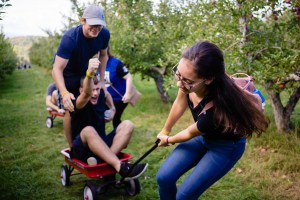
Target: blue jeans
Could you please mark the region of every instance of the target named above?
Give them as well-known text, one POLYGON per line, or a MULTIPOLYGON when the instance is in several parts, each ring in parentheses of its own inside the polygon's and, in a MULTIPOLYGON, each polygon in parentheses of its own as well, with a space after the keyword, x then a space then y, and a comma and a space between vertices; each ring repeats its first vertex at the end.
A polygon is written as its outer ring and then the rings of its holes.
POLYGON ((160 200, 197 200, 202 193, 214 183, 230 171, 230 170, 242 156, 244 152, 246 143, 246 139, 240 139, 236 141, 230 140, 212 140, 204 139, 201 135, 186 142, 179 144, 173 151, 161 166, 156 176, 156 178, 159 188, 160 200), (177 190, 176 184, 177 180, 185 173, 194 167, 194 168, 191 172, 185 179, 177 190))

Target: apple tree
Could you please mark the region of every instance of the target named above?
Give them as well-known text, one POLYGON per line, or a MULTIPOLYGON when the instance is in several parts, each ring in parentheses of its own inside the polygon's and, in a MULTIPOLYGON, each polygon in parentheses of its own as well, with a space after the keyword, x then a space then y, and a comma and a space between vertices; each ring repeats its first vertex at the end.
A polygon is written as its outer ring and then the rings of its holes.
POLYGON ((151 78, 155 81, 158 91, 163 102, 169 102, 169 97, 164 84, 166 78, 170 77, 171 73, 171 68, 177 63, 182 50, 183 42, 187 36, 193 34, 185 28, 189 27, 185 25, 188 23, 187 18, 185 18, 185 10, 178 6, 175 1, 162 1, 156 4, 148 0, 141 0, 137 1, 131 0, 114 0, 106 8, 106 17, 108 26, 111 32, 111 40, 110 44, 113 53, 118 57, 128 66, 130 71, 134 73, 139 72, 143 78, 151 78))
MULTIPOLYGON (((265 0, 251 1, 242 0, 234 1, 218 0, 220 1, 211 1, 211 4, 201 4, 204 9, 205 15, 205 26, 212 34, 199 30, 198 33, 223 47, 229 72, 245 72, 255 77, 256 81, 261 83, 265 88, 271 103, 276 125, 279 132, 288 132, 292 127, 290 119, 293 112, 300 98, 300 69, 299 65, 300 61, 300 48, 299 44, 300 38, 299 1, 293 0, 287 2, 274 0, 264 1, 265 0), (288 99, 287 102, 283 102, 282 94, 288 99)), ((189 39, 193 40, 198 34, 189 39)))

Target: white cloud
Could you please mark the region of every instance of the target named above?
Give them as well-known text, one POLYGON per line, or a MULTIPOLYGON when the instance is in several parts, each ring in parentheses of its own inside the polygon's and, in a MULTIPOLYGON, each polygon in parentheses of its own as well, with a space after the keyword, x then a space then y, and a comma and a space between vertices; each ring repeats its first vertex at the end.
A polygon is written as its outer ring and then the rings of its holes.
POLYGON ((4 11, 3 20, 0 21, 0 25, 4 33, 8 37, 23 36, 34 35, 43 36, 47 36, 43 30, 47 30, 56 31, 60 30, 63 26, 63 20, 62 16, 64 14, 69 16, 71 12, 71 4, 69 0, 11 0, 10 2, 13 6, 7 7, 4 11))

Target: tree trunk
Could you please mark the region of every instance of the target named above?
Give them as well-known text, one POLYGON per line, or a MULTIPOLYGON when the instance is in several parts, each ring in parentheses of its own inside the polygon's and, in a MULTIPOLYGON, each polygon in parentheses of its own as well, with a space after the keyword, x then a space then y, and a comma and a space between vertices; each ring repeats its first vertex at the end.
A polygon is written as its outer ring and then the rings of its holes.
POLYGON ((158 70, 156 69, 158 68, 154 67, 150 70, 150 72, 149 76, 153 78, 155 82, 157 89, 158 92, 162 101, 165 103, 168 103, 170 100, 170 98, 167 92, 164 87, 164 81, 162 73, 158 70))
MULTIPOLYGON (((247 23, 247 18, 245 13, 244 15, 239 18, 240 31, 242 35, 242 37, 240 43, 240 49, 242 49, 245 44, 248 40, 247 36, 249 31, 249 29, 247 23)), ((237 4, 238 8, 241 9, 242 9, 242 3, 238 1, 237 4)))
POLYGON ((300 97, 300 87, 296 88, 293 93, 290 97, 285 107, 283 106, 280 98, 280 94, 276 89, 272 89, 266 85, 265 85, 268 95, 270 99, 273 110, 273 112, 277 129, 279 133, 288 133, 292 129, 292 125, 290 123, 290 119, 296 105, 300 97))

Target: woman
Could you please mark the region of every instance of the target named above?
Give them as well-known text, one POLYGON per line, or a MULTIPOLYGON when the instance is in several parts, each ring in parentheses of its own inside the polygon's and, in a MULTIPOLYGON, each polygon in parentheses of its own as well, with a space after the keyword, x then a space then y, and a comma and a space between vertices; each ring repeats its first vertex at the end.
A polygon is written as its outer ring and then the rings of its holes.
POLYGON ((105 81, 107 88, 108 92, 111 94, 116 110, 116 112, 113 121, 113 127, 116 128, 121 122, 121 117, 123 112, 127 106, 132 96, 131 91, 133 87, 132 82, 132 77, 125 65, 124 66, 123 62, 111 55, 109 47, 108 48, 108 53, 109 59, 107 63, 105 74, 105 81))
POLYGON ((160 141, 159 146, 167 146, 170 144, 179 143, 162 165, 158 172, 156 177, 159 187, 160 200, 174 199, 179 200, 190 200, 197 199, 205 190, 222 177, 234 166, 244 153, 247 138, 251 136, 253 132, 260 134, 266 130, 268 126, 268 121, 261 110, 257 107, 255 98, 245 92, 234 83, 230 77, 226 75, 223 53, 216 45, 208 42, 198 42, 193 46, 186 50, 179 62, 174 68, 175 75, 179 89, 178 93, 164 126, 162 130, 157 137, 160 141), (194 119, 195 123, 176 134, 171 136, 168 135, 174 125, 179 119, 187 108, 189 108, 194 119), (182 175, 194 167, 194 168, 177 189, 176 182, 182 175))

